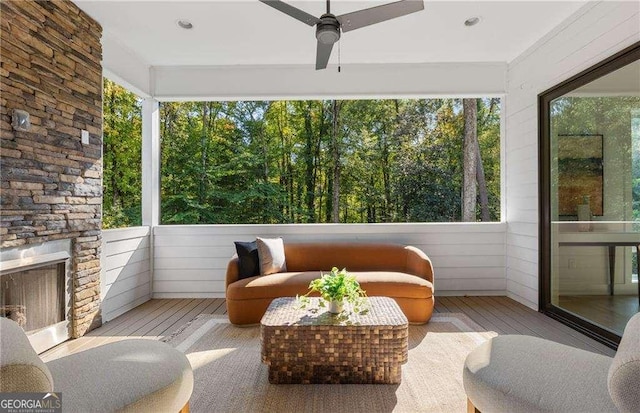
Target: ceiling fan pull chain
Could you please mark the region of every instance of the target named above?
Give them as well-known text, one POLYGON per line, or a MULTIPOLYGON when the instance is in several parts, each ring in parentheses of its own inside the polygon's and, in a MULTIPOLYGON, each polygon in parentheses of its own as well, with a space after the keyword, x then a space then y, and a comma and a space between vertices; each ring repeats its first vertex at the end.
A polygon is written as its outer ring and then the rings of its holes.
POLYGON ((341 71, 341 41, 339 41, 338 44, 338 73, 342 72, 341 71))

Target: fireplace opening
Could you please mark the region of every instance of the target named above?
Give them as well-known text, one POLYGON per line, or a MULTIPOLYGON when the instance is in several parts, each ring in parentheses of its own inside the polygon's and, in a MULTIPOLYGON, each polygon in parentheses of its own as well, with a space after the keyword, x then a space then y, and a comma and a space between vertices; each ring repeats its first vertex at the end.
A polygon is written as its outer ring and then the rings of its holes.
POLYGON ((0 316, 11 319, 23 328, 36 352, 41 353, 70 338, 72 321, 71 312, 71 240, 56 240, 43 243, 0 250, 0 316))
POLYGON ((52 325, 65 321, 65 296, 64 292, 65 274, 65 263, 61 262, 21 271, 0 275, 0 316, 9 318, 17 323, 28 333, 33 333, 52 325))

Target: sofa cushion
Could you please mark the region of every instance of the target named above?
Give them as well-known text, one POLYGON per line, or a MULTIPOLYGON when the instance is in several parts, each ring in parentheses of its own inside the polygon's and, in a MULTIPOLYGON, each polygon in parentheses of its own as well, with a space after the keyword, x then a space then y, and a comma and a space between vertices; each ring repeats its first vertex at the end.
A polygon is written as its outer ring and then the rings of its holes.
POLYGON ((397 298, 431 298, 433 294, 433 284, 423 278, 401 272, 381 271, 363 271, 361 272, 352 272, 356 277, 357 281, 361 284, 361 288, 370 296, 387 296, 397 298))
POLYGON ((275 238, 271 239, 258 237, 256 240, 257 244, 259 260, 260 275, 267 275, 280 272, 287 271, 284 246, 282 238, 275 238))
POLYGON ((379 270, 399 272, 407 272, 408 251, 405 246, 389 244, 369 244, 320 242, 316 243, 288 243, 284 246, 287 259, 287 271, 323 270, 329 272, 332 267, 345 268, 350 272, 365 271, 375 271, 379 270))
MULTIPOLYGON (((236 300, 245 300, 263 298, 272 298, 301 295, 306 293, 310 282, 321 276, 322 271, 307 271, 303 272, 288 272, 273 274, 266 277, 253 277, 237 281, 229 285, 227 291, 227 299, 236 300)), ((385 271, 356 272, 348 271, 354 275, 369 296, 388 296, 396 298, 432 298, 433 290, 433 284, 417 276, 404 273, 385 271)))
POLYGON ((238 278, 242 279, 258 275, 260 274, 258 250, 256 241, 248 242, 235 241, 237 242, 234 242, 238 258, 238 278))

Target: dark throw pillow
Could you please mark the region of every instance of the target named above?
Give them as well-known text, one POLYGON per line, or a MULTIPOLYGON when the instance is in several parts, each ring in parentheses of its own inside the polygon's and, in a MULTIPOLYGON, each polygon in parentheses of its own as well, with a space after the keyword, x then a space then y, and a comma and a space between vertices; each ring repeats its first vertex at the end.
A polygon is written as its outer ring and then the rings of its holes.
POLYGON ((258 253, 257 245, 256 241, 246 242, 238 241, 234 242, 239 261, 239 279, 249 278, 260 274, 259 258, 258 253))

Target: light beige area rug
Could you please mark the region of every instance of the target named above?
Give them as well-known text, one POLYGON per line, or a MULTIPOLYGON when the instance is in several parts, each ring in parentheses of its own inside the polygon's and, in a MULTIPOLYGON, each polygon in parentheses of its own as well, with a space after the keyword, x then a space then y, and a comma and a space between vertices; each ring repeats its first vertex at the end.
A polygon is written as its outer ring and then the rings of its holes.
POLYGON ((463 314, 435 314, 427 325, 410 325, 409 330, 409 359, 402 369, 402 383, 398 385, 319 385, 273 385, 268 383, 268 368, 261 363, 260 349, 259 326, 237 328, 219 316, 201 315, 165 341, 187 354, 194 370, 195 386, 190 403, 192 412, 198 413, 213 412, 368 412, 466 412, 466 398, 462 383, 462 372, 464 360, 468 353, 495 333, 487 332, 463 314))

